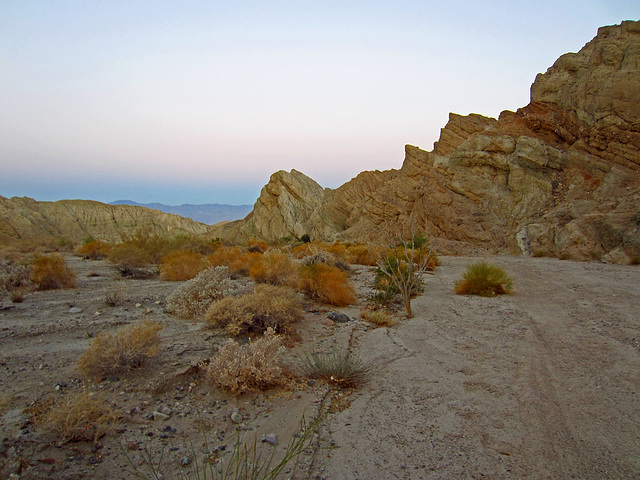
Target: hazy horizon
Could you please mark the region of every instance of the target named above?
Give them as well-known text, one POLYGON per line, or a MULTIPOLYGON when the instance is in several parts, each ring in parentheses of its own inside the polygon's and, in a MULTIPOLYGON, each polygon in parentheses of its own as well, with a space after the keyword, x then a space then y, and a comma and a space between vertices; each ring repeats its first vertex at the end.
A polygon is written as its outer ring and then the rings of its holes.
POLYGON ((501 111, 518 109, 529 103, 529 88, 538 73, 544 73, 561 54, 577 51, 596 35, 598 27, 638 18, 637 1, 471 2, 399 1, 393 2, 327 2, 303 6, 298 2, 237 2, 227 5, 216 2, 122 1, 99 2, 4 2, 0 23, 0 86, 0 161, 2 165, 0 196, 29 196, 38 200, 87 199, 108 203, 119 199, 171 205, 216 203, 234 205, 253 204, 272 173, 296 168, 325 187, 336 188, 364 170, 401 168, 405 143, 431 150, 451 112, 497 117, 501 111))

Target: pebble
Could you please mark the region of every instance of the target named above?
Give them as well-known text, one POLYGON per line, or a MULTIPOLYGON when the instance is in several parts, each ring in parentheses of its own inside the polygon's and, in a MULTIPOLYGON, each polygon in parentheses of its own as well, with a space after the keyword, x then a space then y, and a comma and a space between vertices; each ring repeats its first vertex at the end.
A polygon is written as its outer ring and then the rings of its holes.
POLYGON ((329 319, 337 323, 346 323, 352 320, 348 317, 346 314, 335 312, 330 312, 327 316, 329 319))
POLYGON ((273 433, 272 433, 265 435, 262 441, 266 443, 268 443, 272 445, 278 445, 278 442, 277 435, 273 433))
POLYGON ((241 415, 239 411, 236 407, 231 414, 231 419, 234 423, 238 424, 242 423, 243 419, 242 414, 241 415))
POLYGON ((187 466, 191 464, 192 463, 192 459, 190 457, 186 456, 181 459, 181 465, 183 466, 187 466))
POLYGON ((169 416, 173 413, 172 409, 166 406, 163 406, 160 410, 161 413, 165 415, 169 416))
POLYGON ((155 420, 161 419, 162 420, 167 420, 171 417, 169 415, 156 411, 152 412, 153 418, 155 420))
POLYGON ((69 313, 73 314, 82 313, 83 311, 83 309, 79 307, 73 307, 69 309, 69 313))

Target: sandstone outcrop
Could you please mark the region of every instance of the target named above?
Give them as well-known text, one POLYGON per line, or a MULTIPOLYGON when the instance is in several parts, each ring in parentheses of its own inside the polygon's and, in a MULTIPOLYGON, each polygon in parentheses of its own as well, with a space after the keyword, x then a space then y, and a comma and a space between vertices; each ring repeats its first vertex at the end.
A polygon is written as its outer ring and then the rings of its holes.
POLYGON ((77 243, 88 236, 108 241, 119 241, 140 231, 161 235, 202 234, 208 232, 208 226, 192 220, 143 207, 123 205, 111 205, 85 200, 64 200, 53 202, 39 202, 27 197, 14 197, 9 199, 0 196, 0 239, 22 239, 52 237, 65 237, 77 243))
POLYGON ((563 54, 545 74, 539 74, 531 88, 531 103, 515 112, 504 111, 497 120, 475 114, 464 116, 452 114, 431 153, 408 145, 401 170, 365 172, 335 190, 324 189, 299 172, 277 172, 265 187, 251 215, 216 230, 221 236, 238 240, 255 237, 271 240, 308 234, 320 240, 376 241, 387 231, 411 224, 438 238, 443 249, 451 253, 485 249, 585 259, 599 258, 624 264, 640 256, 640 22, 625 21, 620 25, 599 28, 598 35, 577 53, 563 54))

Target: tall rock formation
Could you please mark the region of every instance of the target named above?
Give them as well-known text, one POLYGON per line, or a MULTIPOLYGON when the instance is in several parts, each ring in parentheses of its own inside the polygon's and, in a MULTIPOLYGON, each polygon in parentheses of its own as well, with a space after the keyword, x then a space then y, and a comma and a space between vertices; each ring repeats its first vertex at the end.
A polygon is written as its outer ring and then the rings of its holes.
POLYGON ((119 241, 139 231, 144 231, 157 235, 203 234, 208 232, 209 226, 192 220, 139 206, 119 205, 107 205, 99 202, 84 200, 63 200, 55 202, 40 202, 27 197, 14 197, 10 199, 0 196, 0 240, 9 239, 22 239, 52 237, 65 237, 77 242, 89 236, 108 241, 119 241))
POLYGON ((503 111, 498 120, 474 114, 467 116, 451 115, 431 153, 408 145, 401 170, 365 172, 335 190, 324 189, 297 171, 275 173, 264 188, 252 213, 245 219, 216 229, 222 237, 240 240, 253 236, 269 240, 305 234, 323 240, 376 241, 386 231, 410 223, 438 238, 443 249, 455 253, 480 248, 585 259, 600 258, 625 264, 640 254, 640 22, 626 21, 619 25, 599 28, 597 36, 577 53, 563 54, 545 74, 539 74, 531 88, 531 103, 515 112, 503 111))

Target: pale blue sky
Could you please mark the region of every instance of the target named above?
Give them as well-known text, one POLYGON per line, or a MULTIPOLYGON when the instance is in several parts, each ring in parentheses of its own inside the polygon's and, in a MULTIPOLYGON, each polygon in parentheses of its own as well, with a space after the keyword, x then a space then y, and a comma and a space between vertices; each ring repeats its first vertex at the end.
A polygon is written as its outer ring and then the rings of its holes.
POLYGON ((0 196, 26 195, 41 200, 87 198, 106 202, 125 198, 141 202, 184 203, 253 203, 273 171, 295 168, 333 189, 363 170, 400 168, 407 142, 430 151, 450 113, 494 115, 527 105, 531 82, 564 52, 577 51, 595 36, 598 27, 640 17, 638 0, 568 1, 359 1, 313 2, 231 1, 0 1, 0 196))

